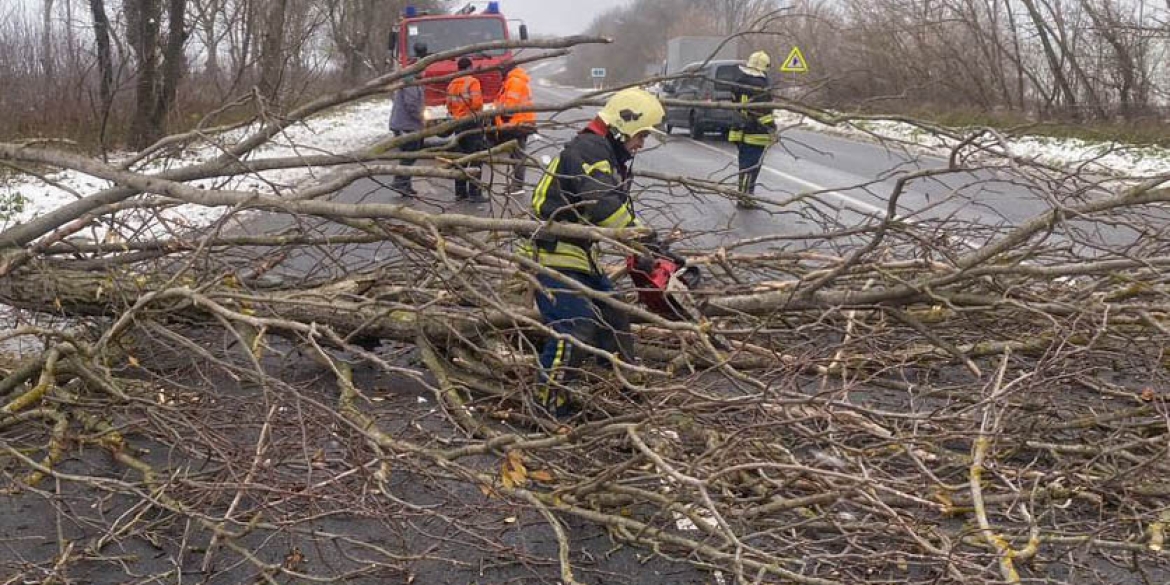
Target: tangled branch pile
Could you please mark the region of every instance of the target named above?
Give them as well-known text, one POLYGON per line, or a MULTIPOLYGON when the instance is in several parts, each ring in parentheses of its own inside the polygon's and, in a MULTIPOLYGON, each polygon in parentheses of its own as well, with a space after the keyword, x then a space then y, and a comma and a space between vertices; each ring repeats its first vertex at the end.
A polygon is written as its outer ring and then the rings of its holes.
MULTIPOLYGON (((0 366, 6 497, 15 514, 4 571, 23 581, 166 582, 414 582, 711 582, 705 571, 738 583, 1000 582, 1163 583, 1170 575, 1162 546, 1169 514, 1167 372, 1167 178, 1109 179, 1032 165, 1004 154, 994 133, 971 137, 945 164, 868 186, 888 202, 887 212, 855 221, 825 211, 825 193, 800 193, 751 213, 776 213, 777 224, 799 217, 808 229, 711 245, 709 235, 679 230, 680 250, 708 276, 695 298, 706 318, 699 323, 665 321, 637 307, 628 288, 612 299, 637 319, 639 363, 590 367, 574 390, 583 412, 571 421, 554 421, 530 404, 536 349, 547 334, 531 304, 540 268, 513 253, 514 244, 542 226, 499 192, 488 217, 345 199, 338 189, 358 179, 402 172, 449 179, 460 172, 452 154, 434 150, 436 164, 404 169, 386 148, 293 160, 237 161, 299 116, 398 85, 397 73, 267 125, 213 163, 151 175, 29 145, 0 144, 0 161, 81 170, 115 184, 45 217, 1 232, 0 301, 17 308, 4 339, 39 339, 38 348, 0 366), (100 243, 67 239, 81 229, 183 204, 224 207, 228 214, 208 229, 182 232, 158 222, 100 243), (190 181, 292 165, 327 168, 331 174, 300 188, 265 194, 190 187, 190 181), (982 208, 982 198, 1009 185, 1032 194, 1037 212, 1020 221, 1004 210, 993 222, 949 210, 982 208), (898 198, 923 184, 950 185, 950 196, 926 209, 905 209, 898 198)), ((731 192, 705 178, 656 175, 638 180, 641 204, 717 201, 731 192)), ((543 225, 603 240, 615 270, 635 233, 543 225)))

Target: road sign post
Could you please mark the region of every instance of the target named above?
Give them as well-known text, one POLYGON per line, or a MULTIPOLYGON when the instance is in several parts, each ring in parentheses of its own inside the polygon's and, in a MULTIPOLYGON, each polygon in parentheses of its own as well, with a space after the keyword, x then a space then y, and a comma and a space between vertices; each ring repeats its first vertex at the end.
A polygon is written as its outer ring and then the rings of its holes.
POLYGON ((591 76, 595 88, 600 89, 603 85, 607 72, 606 68, 601 68, 595 67, 591 69, 591 76))

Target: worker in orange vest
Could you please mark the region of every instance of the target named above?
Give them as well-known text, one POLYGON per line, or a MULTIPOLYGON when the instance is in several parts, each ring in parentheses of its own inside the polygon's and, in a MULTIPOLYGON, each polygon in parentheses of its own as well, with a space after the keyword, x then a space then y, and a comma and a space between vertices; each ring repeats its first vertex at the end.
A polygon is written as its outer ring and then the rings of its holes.
MULTIPOLYGON (((529 136, 535 132, 536 114, 531 111, 497 115, 495 121, 499 143, 515 139, 519 145, 513 155, 522 161, 529 136)), ((533 105, 529 77, 523 68, 516 66, 508 71, 496 102, 498 109, 511 109, 529 107, 533 105)), ((509 194, 523 193, 526 170, 526 166, 521 162, 514 164, 510 175, 509 194)))
MULTIPOLYGON (((469 73, 473 63, 469 57, 461 57, 457 63, 459 71, 467 73, 452 80, 447 87, 446 105, 449 113, 453 119, 464 122, 454 130, 458 135, 457 143, 459 151, 465 154, 470 154, 487 149, 484 130, 482 126, 483 96, 480 81, 469 73)), ((456 199, 480 202, 485 200, 478 180, 463 178, 455 179, 456 199)), ((472 168, 481 169, 482 163, 477 161, 470 164, 472 168)))

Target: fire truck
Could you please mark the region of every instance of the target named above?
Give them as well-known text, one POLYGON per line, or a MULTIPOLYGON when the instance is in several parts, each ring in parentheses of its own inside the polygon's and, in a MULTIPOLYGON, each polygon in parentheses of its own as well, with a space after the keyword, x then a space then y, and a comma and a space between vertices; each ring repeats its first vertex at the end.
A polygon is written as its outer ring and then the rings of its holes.
MULTIPOLYGON (((508 20, 501 12, 499 1, 485 2, 472 2, 451 14, 429 14, 409 5, 404 9, 402 17, 391 33, 389 47, 392 56, 400 67, 408 66, 419 58, 413 52, 417 43, 425 44, 429 55, 475 44, 510 39, 508 20)), ((501 48, 467 54, 473 61, 473 69, 481 84, 486 110, 494 109, 494 101, 502 85, 502 69, 514 59, 513 50, 501 48)), ((424 92, 426 107, 424 116, 427 124, 435 124, 450 118, 446 106, 446 88, 448 81, 425 83, 424 92)), ((434 62, 421 73, 424 80, 454 74, 457 70, 457 59, 434 62)), ((527 26, 521 23, 518 30, 521 41, 528 38, 527 26)))

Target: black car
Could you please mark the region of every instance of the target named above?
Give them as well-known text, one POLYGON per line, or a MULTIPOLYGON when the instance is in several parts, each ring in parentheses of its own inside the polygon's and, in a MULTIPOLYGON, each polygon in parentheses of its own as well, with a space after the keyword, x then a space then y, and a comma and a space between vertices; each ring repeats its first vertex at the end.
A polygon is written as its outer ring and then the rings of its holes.
MULTIPOLYGON (((720 60, 688 65, 678 74, 690 76, 666 82, 661 88, 661 97, 668 99, 714 102, 729 102, 734 101, 730 86, 721 82, 733 81, 738 76, 738 68, 745 61, 733 60, 720 60)), ((675 127, 688 127, 691 138, 700 139, 707 133, 715 133, 726 134, 733 124, 737 112, 729 109, 718 109, 687 106, 668 106, 666 108, 665 131, 671 133, 675 127)))

